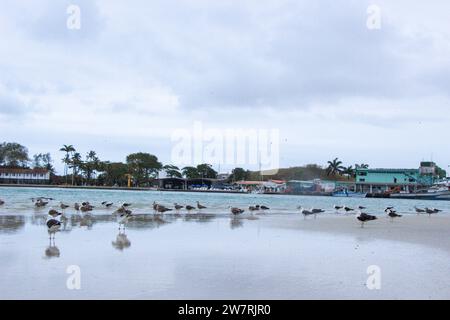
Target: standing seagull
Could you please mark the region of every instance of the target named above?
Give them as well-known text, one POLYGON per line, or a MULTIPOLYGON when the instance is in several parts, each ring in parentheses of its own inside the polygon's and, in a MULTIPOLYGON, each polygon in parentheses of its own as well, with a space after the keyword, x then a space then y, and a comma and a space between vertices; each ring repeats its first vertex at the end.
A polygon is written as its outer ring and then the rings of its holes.
POLYGON ((190 205, 186 205, 186 210, 189 211, 190 211, 195 209, 196 208, 190 205))
POLYGON ((314 212, 304 209, 301 207, 300 208, 301 215, 302 213, 305 219, 306 219, 307 216, 314 215, 315 218, 316 216, 316 214, 314 212))
POLYGON ((425 209, 421 209, 415 206, 414 208, 417 214, 424 213, 427 211, 425 209))
POLYGON ((4 205, 5 204, 5 200, 4 202, 1 198, 0 201, 0 205, 4 205))
POLYGON ((442 210, 434 209, 425 208, 425 212, 429 215, 430 218, 432 214, 436 214, 440 212, 442 210))
POLYGON ((377 217, 375 216, 360 212, 360 214, 357 218, 361 223, 361 228, 364 228, 364 224, 369 221, 377 220, 377 217))
POLYGON ((403 216, 398 214, 394 211, 392 210, 391 209, 388 213, 389 218, 390 216, 391 222, 393 222, 395 218, 399 218, 403 216))
POLYGON ((354 209, 346 206, 343 208, 347 213, 353 211, 354 211, 354 209))
POLYGON ((343 207, 343 206, 334 205, 334 209, 338 211, 344 208, 343 207))
POLYGON ((198 200, 197 202, 197 207, 199 210, 204 209, 208 208, 207 207, 200 204, 198 200))
POLYGON ((237 215, 242 214, 245 210, 239 208, 233 207, 232 209, 231 207, 231 212, 233 215, 237 215))
POLYGON ((54 238, 55 237, 55 233, 60 230, 61 226, 60 218, 61 214, 55 210, 50 210, 48 216, 46 223, 48 230, 49 236, 50 234, 50 239, 54 238))
POLYGON ((184 208, 184 206, 180 205, 179 205, 176 203, 174 203, 174 207, 178 212, 179 210, 184 208))

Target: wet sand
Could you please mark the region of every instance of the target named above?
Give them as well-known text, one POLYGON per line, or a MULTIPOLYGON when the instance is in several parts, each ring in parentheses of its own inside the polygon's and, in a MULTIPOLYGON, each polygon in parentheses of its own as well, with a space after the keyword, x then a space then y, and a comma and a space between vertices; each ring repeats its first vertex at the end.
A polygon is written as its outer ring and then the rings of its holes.
POLYGON ((450 256, 449 248, 450 220, 448 216, 408 216, 391 224, 387 218, 368 224, 363 230, 353 216, 321 215, 317 219, 309 218, 305 220, 299 214, 279 215, 274 213, 239 217, 204 215, 169 215, 158 217, 151 215, 139 215, 130 222, 124 234, 118 231, 117 222, 109 215, 94 215, 89 218, 71 217, 66 227, 56 235, 55 243, 49 242, 43 216, 3 216, 0 237, 0 298, 7 299, 446 299, 450 298, 449 274, 450 256), (370 291, 366 285, 368 267, 377 265, 381 272, 381 289, 370 291), (67 268, 74 265, 81 269, 81 290, 69 290, 66 284, 68 277, 67 268))
POLYGON ((430 217, 427 215, 406 215, 393 221, 382 215, 378 216, 378 220, 366 223, 363 229, 360 223, 355 219, 355 215, 338 215, 334 216, 326 215, 319 216, 315 219, 311 218, 293 220, 288 217, 281 216, 271 219, 266 220, 268 226, 306 231, 318 232, 356 237, 364 241, 386 240, 403 242, 422 245, 447 251, 450 254, 450 215, 433 215, 430 217))

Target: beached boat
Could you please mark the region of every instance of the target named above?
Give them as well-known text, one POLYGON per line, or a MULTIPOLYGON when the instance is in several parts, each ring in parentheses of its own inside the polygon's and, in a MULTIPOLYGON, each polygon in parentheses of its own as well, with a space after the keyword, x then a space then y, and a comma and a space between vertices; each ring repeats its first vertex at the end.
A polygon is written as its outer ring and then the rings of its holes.
POLYGON ((350 197, 361 198, 365 198, 367 195, 367 193, 363 193, 350 191, 346 190, 340 190, 342 191, 337 191, 332 194, 333 197, 350 197))

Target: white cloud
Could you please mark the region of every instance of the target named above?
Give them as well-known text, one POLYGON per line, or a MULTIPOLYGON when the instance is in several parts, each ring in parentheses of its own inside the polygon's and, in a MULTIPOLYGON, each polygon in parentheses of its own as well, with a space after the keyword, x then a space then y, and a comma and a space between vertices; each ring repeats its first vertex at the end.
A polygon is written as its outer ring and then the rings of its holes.
POLYGON ((38 146, 55 154, 60 144, 70 142, 82 150, 103 150, 102 156, 121 161, 133 148, 155 153, 165 161, 169 160, 171 130, 190 126, 198 120, 215 127, 278 127, 283 135, 281 164, 288 165, 316 162, 323 163, 331 157, 339 156, 350 162, 362 162, 362 156, 375 165, 409 166, 433 153, 445 166, 450 154, 445 148, 449 101, 450 37, 449 4, 443 0, 433 4, 405 1, 378 1, 383 19, 381 30, 371 31, 366 28, 366 8, 372 2, 351 0, 340 2, 325 0, 315 2, 287 0, 237 1, 99 1, 76 1, 81 9, 82 22, 80 31, 67 30, 65 21, 68 2, 40 1, 16 1, 3 5, 0 14, 0 130, 4 139, 21 142, 33 150, 38 146), (384 151, 397 149, 404 152, 387 159, 384 151))

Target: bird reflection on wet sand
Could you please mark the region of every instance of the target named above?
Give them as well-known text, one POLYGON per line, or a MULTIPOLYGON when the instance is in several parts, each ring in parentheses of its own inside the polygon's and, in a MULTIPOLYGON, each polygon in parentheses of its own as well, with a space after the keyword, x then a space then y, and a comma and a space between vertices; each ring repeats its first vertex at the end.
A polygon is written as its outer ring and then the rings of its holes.
POLYGON ((49 259, 54 258, 59 258, 60 256, 60 251, 58 247, 56 246, 54 238, 50 238, 49 241, 49 245, 45 250, 45 258, 49 259))
POLYGON ((112 241, 112 246, 116 249, 121 251, 131 246, 131 242, 128 238, 124 231, 119 231, 119 232, 116 237, 116 241, 112 241))

